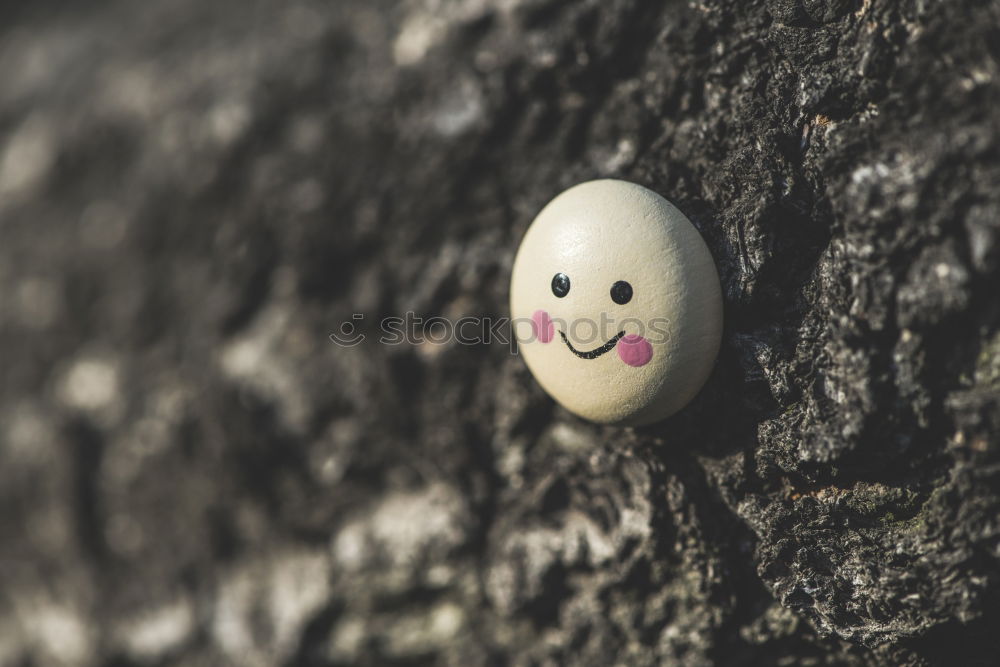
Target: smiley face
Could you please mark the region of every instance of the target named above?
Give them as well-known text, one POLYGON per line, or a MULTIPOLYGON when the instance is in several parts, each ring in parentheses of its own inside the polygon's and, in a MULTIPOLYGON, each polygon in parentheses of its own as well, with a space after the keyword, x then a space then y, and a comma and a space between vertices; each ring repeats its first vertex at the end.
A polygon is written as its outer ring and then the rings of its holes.
POLYGON ((559 195, 542 210, 526 233, 514 262, 510 293, 512 317, 521 355, 536 379, 555 400, 574 413, 596 422, 638 425, 654 422, 673 414, 691 400, 710 374, 720 343, 722 323, 721 289, 714 263, 702 237, 681 212, 658 194, 638 185, 618 180, 601 180, 580 184, 559 195))

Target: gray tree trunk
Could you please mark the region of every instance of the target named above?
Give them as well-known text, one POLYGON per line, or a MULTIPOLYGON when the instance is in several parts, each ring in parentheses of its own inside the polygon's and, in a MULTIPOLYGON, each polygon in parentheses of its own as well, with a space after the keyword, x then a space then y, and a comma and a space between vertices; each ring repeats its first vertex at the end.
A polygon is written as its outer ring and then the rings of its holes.
POLYGON ((363 0, 272 2, 161 0, 155 2, 3 3, 0 20, 0 665, 520 665, 997 664, 1000 636, 1000 9, 996 2, 908 0, 643 1, 639 0, 363 0), (666 422, 636 430, 589 425, 554 406, 506 344, 379 344, 380 317, 504 316, 512 254, 537 210, 565 187, 596 177, 624 177, 675 201, 703 233, 721 270, 727 327, 716 372, 695 402, 666 422), (328 338, 347 321, 368 339, 344 348, 328 338))

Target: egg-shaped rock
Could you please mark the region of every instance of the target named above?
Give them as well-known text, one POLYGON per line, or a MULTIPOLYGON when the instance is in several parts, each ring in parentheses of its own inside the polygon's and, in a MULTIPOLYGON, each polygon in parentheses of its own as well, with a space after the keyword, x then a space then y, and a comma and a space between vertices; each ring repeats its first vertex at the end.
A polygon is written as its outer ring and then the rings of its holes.
POLYGON ((579 184, 557 196, 537 216, 523 238, 514 263, 510 289, 510 308, 519 352, 540 385, 567 410, 594 422, 639 425, 658 421, 678 411, 696 395, 711 372, 721 342, 722 302, 718 273, 709 250, 698 231, 674 205, 646 187, 619 180, 599 180, 579 184))

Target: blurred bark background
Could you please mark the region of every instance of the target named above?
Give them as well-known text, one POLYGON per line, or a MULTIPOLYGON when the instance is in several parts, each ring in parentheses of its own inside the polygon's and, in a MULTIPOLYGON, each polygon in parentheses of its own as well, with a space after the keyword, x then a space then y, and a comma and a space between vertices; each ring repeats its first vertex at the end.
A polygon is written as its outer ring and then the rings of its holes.
POLYGON ((639 0, 358 0, 274 2, 158 0, 0 5, 0 665, 517 665, 996 664, 1000 640, 1000 171, 1000 7, 995 1, 807 0, 650 2, 639 0), (378 318, 412 312, 419 316, 504 315, 512 254, 533 216, 555 194, 579 181, 608 176, 640 182, 674 201, 700 227, 719 265, 726 299, 726 331, 716 373, 694 404, 664 423, 637 430, 594 426, 555 408, 506 345, 378 345, 378 318), (327 338, 357 312, 366 342, 346 349, 327 338))

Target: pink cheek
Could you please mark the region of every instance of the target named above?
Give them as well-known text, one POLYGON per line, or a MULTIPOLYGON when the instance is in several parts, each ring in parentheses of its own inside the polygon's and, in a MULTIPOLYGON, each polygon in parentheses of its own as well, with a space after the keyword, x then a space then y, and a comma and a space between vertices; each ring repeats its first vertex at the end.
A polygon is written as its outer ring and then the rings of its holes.
POLYGON ((552 320, 547 311, 541 310, 536 310, 532 317, 533 332, 540 342, 545 343, 549 343, 554 337, 554 325, 552 320))
POLYGON ((650 361, 653 355, 652 346, 647 340, 640 336, 635 334, 629 334, 620 339, 617 345, 617 352, 621 360, 628 365, 635 367, 641 367, 650 361))

